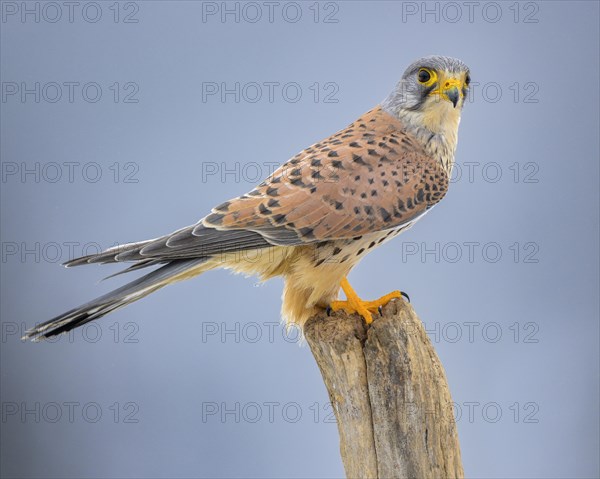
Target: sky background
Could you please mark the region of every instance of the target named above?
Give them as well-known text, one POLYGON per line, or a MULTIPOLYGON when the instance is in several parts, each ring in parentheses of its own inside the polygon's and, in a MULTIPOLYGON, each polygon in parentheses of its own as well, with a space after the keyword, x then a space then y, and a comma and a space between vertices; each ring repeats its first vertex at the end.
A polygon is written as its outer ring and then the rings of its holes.
POLYGON ((271 8, 263 2, 82 2, 70 10, 67 3, 1 2, 1 335, 1 472, 3 477, 53 478, 112 477, 342 477, 336 425, 319 372, 308 348, 297 346, 297 334, 286 335, 278 323, 282 282, 277 279, 258 287, 256 280, 217 271, 164 290, 56 341, 36 344, 19 341, 23 330, 122 284, 122 278, 97 283, 118 268, 93 266, 66 270, 59 263, 109 246, 155 237, 196 222, 214 205, 251 189, 279 164, 307 146, 341 129, 386 97, 411 61, 428 54, 457 56, 470 66, 474 89, 464 110, 452 186, 444 201, 414 228, 372 253, 351 273, 350 280, 361 296, 372 299, 397 288, 408 292, 444 364, 454 402, 465 472, 471 478, 593 478, 599 472, 599 4, 595 2, 452 2, 279 2, 271 8))

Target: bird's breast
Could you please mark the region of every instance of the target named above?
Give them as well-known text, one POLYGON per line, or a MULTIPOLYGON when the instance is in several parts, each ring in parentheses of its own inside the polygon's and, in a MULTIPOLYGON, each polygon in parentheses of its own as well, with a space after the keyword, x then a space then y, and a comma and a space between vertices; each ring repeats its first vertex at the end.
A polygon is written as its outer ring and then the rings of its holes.
POLYGON ((402 232, 410 228, 420 217, 420 216, 407 223, 386 230, 366 234, 347 239, 340 239, 317 243, 311 247, 312 265, 316 268, 340 268, 348 271, 354 266, 367 254, 374 249, 392 239, 402 232))

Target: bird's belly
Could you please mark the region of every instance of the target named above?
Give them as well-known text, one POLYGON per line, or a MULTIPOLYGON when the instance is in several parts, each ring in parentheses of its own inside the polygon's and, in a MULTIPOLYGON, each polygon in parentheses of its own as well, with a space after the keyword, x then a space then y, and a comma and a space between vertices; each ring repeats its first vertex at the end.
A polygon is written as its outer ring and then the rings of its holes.
POLYGON ((382 231, 367 234, 349 239, 341 239, 320 243, 313 247, 313 266, 317 268, 324 267, 330 267, 334 265, 342 265, 347 264, 349 270, 362 259, 370 251, 392 239, 402 232, 410 228, 414 223, 414 221, 397 227, 382 231))

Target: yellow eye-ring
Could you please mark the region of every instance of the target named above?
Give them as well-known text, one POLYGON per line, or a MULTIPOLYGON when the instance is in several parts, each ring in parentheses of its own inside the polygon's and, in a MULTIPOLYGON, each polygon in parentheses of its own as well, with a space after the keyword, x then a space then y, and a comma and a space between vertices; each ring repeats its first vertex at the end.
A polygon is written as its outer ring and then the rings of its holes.
POLYGON ((421 68, 418 73, 417 78, 420 83, 425 84, 429 83, 432 78, 434 75, 431 71, 425 68, 421 68))
POLYGON ((420 69, 418 73, 418 79, 420 83, 426 83, 430 80, 431 76, 429 72, 425 69, 420 69))

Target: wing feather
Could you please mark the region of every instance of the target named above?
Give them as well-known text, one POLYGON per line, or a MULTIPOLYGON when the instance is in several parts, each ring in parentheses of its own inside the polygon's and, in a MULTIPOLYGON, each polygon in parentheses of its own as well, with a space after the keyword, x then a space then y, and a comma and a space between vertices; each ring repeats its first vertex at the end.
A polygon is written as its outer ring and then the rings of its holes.
POLYGON ((306 149, 284 164, 266 180, 248 193, 219 205, 207 216, 197 223, 156 239, 109 249, 102 253, 72 260, 65 264, 72 266, 83 264, 134 261, 139 264, 135 269, 177 259, 203 258, 219 254, 279 245, 293 245, 349 238, 411 224, 445 196, 448 185, 448 177, 440 162, 427 154, 417 140, 405 131, 401 122, 377 107, 332 136, 306 149))
POLYGON ((402 124, 392 116, 377 108, 333 136, 308 148, 282 166, 252 192, 218 206, 201 222, 204 226, 224 230, 246 229, 260 233, 276 244, 294 244, 348 238, 405 225, 413 222, 444 197, 448 186, 448 175, 438 160, 429 156, 417 140, 405 131, 402 124))

